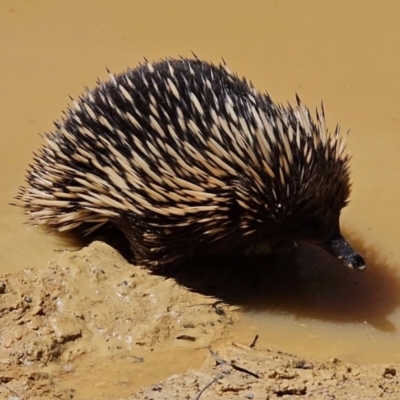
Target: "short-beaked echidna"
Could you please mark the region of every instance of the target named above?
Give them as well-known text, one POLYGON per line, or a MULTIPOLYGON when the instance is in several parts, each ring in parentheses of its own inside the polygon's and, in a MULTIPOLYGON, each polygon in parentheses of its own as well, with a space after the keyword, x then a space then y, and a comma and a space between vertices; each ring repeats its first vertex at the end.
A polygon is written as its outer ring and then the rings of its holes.
POLYGON ((269 95, 257 91, 252 84, 230 72, 225 62, 218 66, 196 59, 181 58, 141 64, 135 69, 116 76, 111 74, 108 83, 98 82, 98 86, 73 103, 61 121, 55 123, 55 131, 46 135, 46 144, 36 156, 26 178, 27 186, 21 188, 17 198, 35 223, 51 227, 58 231, 68 231, 87 223, 93 229, 105 223, 112 223, 121 230, 129 241, 138 263, 154 269, 181 262, 192 256, 238 251, 253 251, 266 245, 280 247, 282 243, 315 242, 349 266, 360 270, 366 267, 363 258, 351 248, 340 232, 339 219, 342 208, 347 204, 350 191, 349 170, 349 157, 345 149, 345 139, 338 130, 328 132, 322 106, 314 119, 298 97, 295 107, 274 104, 269 95))

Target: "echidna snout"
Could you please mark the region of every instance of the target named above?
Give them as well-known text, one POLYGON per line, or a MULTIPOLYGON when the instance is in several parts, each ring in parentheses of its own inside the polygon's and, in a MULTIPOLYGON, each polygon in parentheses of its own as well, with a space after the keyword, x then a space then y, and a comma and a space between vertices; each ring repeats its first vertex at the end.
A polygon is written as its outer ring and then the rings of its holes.
POLYGON ((341 209, 325 209, 325 214, 303 219, 294 232, 293 242, 310 242, 320 247, 339 260, 347 267, 360 271, 364 270, 366 266, 364 258, 356 252, 341 233, 340 224, 340 217, 341 209))
POLYGON ((308 243, 313 244, 323 249, 331 255, 341 261, 345 266, 355 270, 361 271, 366 268, 366 264, 364 258, 358 253, 352 247, 341 233, 340 224, 340 210, 331 210, 326 214, 303 219, 299 223, 296 218, 299 218, 299 214, 296 214, 294 219, 289 220, 285 228, 285 240, 274 244, 271 251, 278 251, 290 248, 292 243, 308 243))
POLYGON ((355 251, 342 235, 340 232, 335 232, 334 234, 328 241, 324 247, 331 254, 336 257, 343 262, 346 266, 356 270, 363 271, 366 267, 365 261, 362 256, 355 251))

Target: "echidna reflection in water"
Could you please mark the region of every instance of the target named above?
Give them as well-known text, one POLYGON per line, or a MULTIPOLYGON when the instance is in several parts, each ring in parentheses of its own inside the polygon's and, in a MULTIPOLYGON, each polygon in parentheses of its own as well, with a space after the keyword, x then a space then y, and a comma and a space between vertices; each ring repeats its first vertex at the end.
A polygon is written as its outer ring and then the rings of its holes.
POLYGON ((228 253, 233 250, 251 252, 269 245, 272 249, 284 243, 315 242, 348 266, 360 270, 365 268, 364 260, 341 235, 339 219, 342 208, 346 206, 350 191, 349 157, 345 149, 345 139, 338 130, 328 132, 322 107, 314 119, 298 97, 295 107, 275 104, 268 94, 259 92, 247 81, 230 72, 225 63, 218 66, 195 59, 182 58, 143 64, 120 75, 110 74, 110 79, 74 102, 61 121, 55 123, 55 131, 46 135, 46 143, 34 160, 26 177, 27 186, 21 188, 17 198, 35 224, 46 225, 57 231, 69 231, 88 223, 93 230, 105 223, 112 223, 121 230, 129 241, 138 263, 153 269, 164 268, 198 254, 207 255, 228 253))

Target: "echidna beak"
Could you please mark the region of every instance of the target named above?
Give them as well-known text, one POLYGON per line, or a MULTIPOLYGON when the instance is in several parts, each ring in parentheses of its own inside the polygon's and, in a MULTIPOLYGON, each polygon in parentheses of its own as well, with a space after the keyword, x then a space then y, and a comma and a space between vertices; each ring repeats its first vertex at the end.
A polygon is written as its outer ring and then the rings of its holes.
POLYGON ((361 271, 365 269, 366 265, 364 260, 362 256, 355 251, 340 233, 335 233, 331 238, 326 246, 326 250, 331 254, 336 257, 343 262, 346 266, 355 270, 361 271))

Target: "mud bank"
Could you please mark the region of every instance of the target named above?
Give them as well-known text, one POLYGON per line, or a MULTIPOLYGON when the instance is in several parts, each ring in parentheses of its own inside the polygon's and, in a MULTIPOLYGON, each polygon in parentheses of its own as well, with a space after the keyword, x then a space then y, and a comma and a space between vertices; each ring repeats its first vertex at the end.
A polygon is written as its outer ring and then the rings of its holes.
POLYGON ((231 330, 240 317, 239 307, 220 302, 217 298, 194 292, 179 284, 174 279, 157 276, 130 264, 116 250, 101 242, 96 242, 77 252, 60 252, 43 267, 0 276, 0 399, 19 399, 192 399, 238 398, 251 399, 300 398, 321 399, 395 399, 400 397, 397 374, 400 365, 351 365, 336 359, 304 359, 253 343, 236 343, 231 330))

